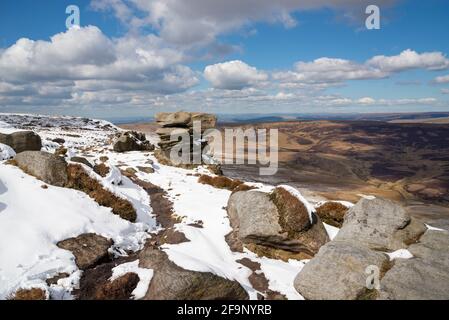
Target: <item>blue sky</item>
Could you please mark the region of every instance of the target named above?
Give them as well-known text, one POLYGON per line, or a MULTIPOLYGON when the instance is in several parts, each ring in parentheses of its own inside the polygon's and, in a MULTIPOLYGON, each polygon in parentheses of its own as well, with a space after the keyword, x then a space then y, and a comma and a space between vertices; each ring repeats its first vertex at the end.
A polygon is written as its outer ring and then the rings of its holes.
POLYGON ((219 113, 259 113, 286 112, 290 113, 359 112, 449 111, 449 36, 449 2, 441 0, 419 1, 377 1, 381 14, 381 30, 366 30, 365 25, 364 1, 349 0, 333 1, 244 1, 192 0, 186 8, 186 1, 102 0, 67 1, 63 0, 17 1, 0 1, 0 111, 53 113, 106 116, 146 115, 163 110, 208 110, 219 113), (81 27, 67 31, 65 8, 72 3, 80 7, 81 27))

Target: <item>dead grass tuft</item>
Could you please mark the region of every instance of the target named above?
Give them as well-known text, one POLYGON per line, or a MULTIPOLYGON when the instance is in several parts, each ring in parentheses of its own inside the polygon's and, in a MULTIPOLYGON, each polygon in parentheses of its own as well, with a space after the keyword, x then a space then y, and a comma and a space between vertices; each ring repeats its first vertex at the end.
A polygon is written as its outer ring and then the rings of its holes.
POLYGON ((307 209, 303 203, 297 198, 288 191, 283 188, 278 187, 274 189, 270 196, 271 201, 275 204, 278 210, 279 214, 279 223, 283 230, 287 232, 291 238, 295 238, 297 233, 305 231, 311 227, 309 215, 307 209))
POLYGON ((39 288, 32 288, 30 289, 20 289, 15 293, 11 299, 12 300, 46 300, 46 292, 43 290, 39 288))
POLYGON ((94 171, 95 172, 102 177, 106 177, 107 175, 110 171, 109 167, 104 164, 105 163, 99 163, 101 164, 96 164, 93 169, 94 171))
POLYGON ((240 191, 246 191, 254 189, 256 189, 256 187, 250 186, 244 183, 243 183, 239 185, 232 190, 232 194, 240 191))
POLYGON ((321 220, 327 224, 340 228, 343 224, 344 218, 348 210, 348 208, 342 204, 337 202, 327 202, 322 205, 316 209, 316 213, 321 219, 321 220))
POLYGON ((67 169, 68 175, 68 182, 67 187, 82 191, 89 195, 92 198, 100 205, 112 208, 112 212, 117 215, 126 220, 133 222, 135 221, 137 216, 136 211, 130 202, 124 199, 118 197, 111 192, 103 188, 99 181, 90 177, 80 165, 73 164, 69 164, 67 169))
POLYGON ((62 156, 63 157, 66 155, 68 150, 64 147, 62 146, 56 149, 54 154, 58 156, 62 156))
POLYGON ((220 189, 226 189, 231 191, 243 184, 243 182, 239 180, 234 180, 230 178, 223 176, 217 176, 213 177, 208 175, 201 175, 198 180, 199 183, 203 184, 207 184, 220 189))

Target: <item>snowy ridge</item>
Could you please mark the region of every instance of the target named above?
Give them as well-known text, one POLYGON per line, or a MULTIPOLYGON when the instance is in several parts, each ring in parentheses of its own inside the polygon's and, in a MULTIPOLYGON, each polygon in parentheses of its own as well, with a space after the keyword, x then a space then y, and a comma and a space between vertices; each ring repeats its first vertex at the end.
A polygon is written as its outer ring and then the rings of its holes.
MULTIPOLYGON (((147 239, 160 229, 154 215, 148 194, 128 178, 121 175, 120 169, 135 168, 139 179, 153 184, 163 189, 172 203, 175 214, 181 218, 174 228, 184 233, 189 241, 178 244, 166 244, 161 247, 173 262, 184 269, 203 272, 211 272, 225 278, 238 281, 248 293, 251 299, 257 299, 257 292, 252 286, 248 278, 253 271, 236 261, 245 258, 260 263, 261 269, 268 281, 269 289, 281 293, 289 299, 302 299, 293 286, 293 279, 307 261, 290 260, 286 262, 259 256, 247 250, 243 253, 232 252, 224 238, 231 230, 225 207, 231 192, 226 190, 199 183, 196 174, 209 172, 203 166, 193 170, 182 169, 163 165, 149 152, 136 152, 116 153, 112 151, 111 139, 120 129, 105 121, 66 117, 52 117, 29 115, 0 114, 0 132, 12 132, 21 129, 33 130, 43 138, 43 150, 54 152, 60 145, 51 140, 61 138, 65 140, 63 146, 69 150, 69 157, 77 155, 99 164, 99 157, 107 157, 106 165, 111 169, 106 177, 102 178, 85 165, 85 170, 108 190, 132 203, 137 213, 137 221, 132 223, 112 214, 111 209, 100 206, 86 194, 75 190, 50 186, 46 189, 42 189, 43 182, 10 165, 0 162, 0 299, 4 299, 19 288, 36 287, 44 288, 53 299, 72 299, 71 291, 78 286, 82 271, 78 270, 71 253, 56 246, 59 241, 85 233, 97 233, 114 241, 113 254, 126 256, 126 251, 139 251, 147 239), (70 274, 68 278, 60 279, 56 285, 47 286, 45 280, 63 272, 70 274), (155 173, 146 173, 138 170, 137 166, 147 166, 151 163, 155 173), (199 221, 203 222, 201 228, 189 225, 199 221)), ((134 261, 115 267, 112 279, 128 272, 137 272, 141 281, 133 293, 135 300, 143 297, 152 277, 152 270, 139 268, 138 262, 134 261)), ((315 209, 295 188, 283 186, 306 206, 310 218, 315 209)), ((257 186, 259 191, 270 191, 275 187, 258 183, 250 185, 257 186)), ((332 239, 338 231, 337 227, 325 226, 332 239)))

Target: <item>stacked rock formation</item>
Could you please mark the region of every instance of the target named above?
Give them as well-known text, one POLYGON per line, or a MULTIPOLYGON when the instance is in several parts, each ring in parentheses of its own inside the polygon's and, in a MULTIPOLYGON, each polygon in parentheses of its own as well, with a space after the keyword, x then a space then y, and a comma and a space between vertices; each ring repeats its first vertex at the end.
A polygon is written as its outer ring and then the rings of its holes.
POLYGON ((179 111, 180 112, 168 113, 157 113, 155 116, 156 123, 161 126, 156 132, 159 136, 161 141, 158 144, 160 148, 160 153, 166 160, 170 159, 170 154, 174 146, 179 144, 181 142, 177 138, 188 133, 189 137, 187 149, 190 151, 190 155, 189 159, 192 160, 194 144, 201 144, 201 152, 205 146, 205 143, 201 137, 205 130, 214 128, 217 121, 216 115, 205 113, 198 113, 179 111), (193 123, 200 122, 201 127, 198 133, 193 130, 197 130, 193 123))

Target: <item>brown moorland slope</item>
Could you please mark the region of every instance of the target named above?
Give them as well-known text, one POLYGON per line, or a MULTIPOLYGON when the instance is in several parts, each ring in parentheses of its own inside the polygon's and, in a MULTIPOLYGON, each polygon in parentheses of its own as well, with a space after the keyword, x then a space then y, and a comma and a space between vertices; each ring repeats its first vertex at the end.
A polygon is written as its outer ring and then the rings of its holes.
POLYGON ((444 220, 444 225, 449 225, 449 126, 441 124, 406 123, 402 124, 374 121, 293 121, 289 122, 265 123, 242 125, 230 124, 221 127, 236 127, 277 128, 279 132, 279 169, 276 175, 265 177, 258 175, 258 170, 255 166, 229 165, 224 166, 224 173, 235 178, 274 183, 289 183, 329 199, 341 199, 356 202, 362 194, 381 196, 402 202, 418 215, 431 216, 434 211, 433 219, 444 220))

